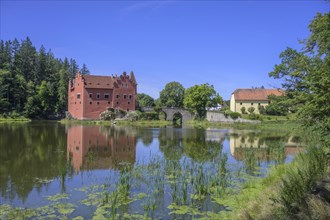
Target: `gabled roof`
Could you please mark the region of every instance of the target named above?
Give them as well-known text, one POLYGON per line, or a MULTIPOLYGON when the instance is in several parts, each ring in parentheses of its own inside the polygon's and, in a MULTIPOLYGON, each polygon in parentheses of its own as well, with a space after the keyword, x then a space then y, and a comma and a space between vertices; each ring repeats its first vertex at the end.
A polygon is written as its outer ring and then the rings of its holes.
POLYGON ((113 88, 116 80, 114 77, 110 76, 106 76, 88 75, 83 75, 82 78, 85 79, 85 88, 93 88, 106 89, 113 88))
POLYGON ((284 93, 282 90, 278 89, 236 89, 233 93, 236 101, 267 101, 269 95, 281 96, 285 94, 284 93))

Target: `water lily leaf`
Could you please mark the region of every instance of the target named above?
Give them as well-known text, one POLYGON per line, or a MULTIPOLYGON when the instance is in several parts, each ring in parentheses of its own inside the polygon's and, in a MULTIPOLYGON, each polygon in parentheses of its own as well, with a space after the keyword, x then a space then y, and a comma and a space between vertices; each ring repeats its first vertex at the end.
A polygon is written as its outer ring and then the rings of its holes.
POLYGON ((73 204, 69 203, 56 203, 54 206, 60 214, 65 215, 71 214, 75 209, 74 208, 75 206, 73 204))
POLYGON ((55 202, 62 199, 68 199, 68 197, 69 199, 68 194, 64 193, 60 193, 52 196, 48 196, 47 198, 50 202, 51 201, 55 202))
POLYGON ((75 216, 77 217, 72 218, 72 220, 84 220, 84 217, 80 216, 75 216))

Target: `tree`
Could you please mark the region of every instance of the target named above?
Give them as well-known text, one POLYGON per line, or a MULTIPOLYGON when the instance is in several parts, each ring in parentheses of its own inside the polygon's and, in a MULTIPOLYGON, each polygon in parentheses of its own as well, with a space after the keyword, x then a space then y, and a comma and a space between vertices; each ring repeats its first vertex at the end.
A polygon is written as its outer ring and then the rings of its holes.
POLYGON ((268 97, 270 101, 270 104, 266 106, 265 111, 266 114, 270 115, 285 116, 290 112, 295 112, 296 110, 295 106, 293 104, 292 106, 292 101, 285 96, 278 96, 272 95, 268 97))
POLYGON ((166 84, 165 88, 160 92, 160 103, 162 106, 169 107, 176 107, 181 108, 184 106, 183 103, 185 90, 183 86, 178 82, 173 81, 166 84))
MULTIPOLYGON (((39 51, 37 51, 28 37, 20 44, 16 38, 12 41, 4 41, 0 40, 0 114, 5 115, 24 115, 30 118, 48 118, 64 112, 67 107, 67 99, 68 83, 69 79, 73 79, 78 70, 78 66, 75 60, 70 59, 70 63, 67 58, 63 62, 55 58, 50 49, 47 53, 44 46, 40 47, 39 51)), ((85 64, 84 66, 85 71, 88 70, 85 64)))
POLYGON ((78 65, 74 59, 70 59, 69 66, 70 64, 69 73, 69 79, 71 80, 75 78, 77 71, 78 73, 79 67, 78 65))
POLYGON ((150 96, 144 93, 139 93, 137 94, 137 98, 138 106, 141 107, 150 107, 155 106, 155 102, 153 98, 150 96))
POLYGON ((87 64, 83 64, 83 65, 80 71, 82 73, 80 74, 86 75, 90 74, 90 72, 86 65, 87 64))
POLYGON ((330 132, 330 33, 329 29, 330 19, 330 13, 318 13, 311 22, 309 26, 310 34, 309 38, 300 42, 304 45, 301 52, 291 48, 288 48, 280 54, 281 63, 275 66, 273 71, 269 73, 269 76, 278 79, 282 79, 285 81, 282 85, 287 94, 287 102, 289 102, 297 108, 298 116, 308 124, 316 124, 320 125, 328 132, 330 132))
POLYGON ((191 87, 186 90, 184 98, 184 106, 187 108, 192 109, 192 110, 195 114, 196 112, 197 118, 203 119, 206 115, 206 108, 216 107, 217 106, 223 102, 223 101, 221 97, 218 93, 217 94, 213 86, 206 83, 207 84, 196 85, 191 87))
POLYGON ((61 68, 59 72, 58 92, 58 107, 57 105, 58 112, 62 112, 66 110, 67 108, 67 103, 68 97, 67 99, 68 94, 68 90, 69 74, 69 63, 67 58, 65 58, 61 68))

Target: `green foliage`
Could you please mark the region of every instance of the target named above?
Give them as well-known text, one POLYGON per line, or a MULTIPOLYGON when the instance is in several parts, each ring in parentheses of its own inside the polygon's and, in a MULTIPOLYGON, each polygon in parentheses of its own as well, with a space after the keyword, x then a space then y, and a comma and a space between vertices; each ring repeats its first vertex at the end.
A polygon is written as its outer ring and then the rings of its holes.
POLYGON ((159 113, 157 112, 142 112, 140 116, 139 117, 140 120, 159 120, 159 113))
POLYGON ((241 114, 237 112, 231 112, 230 110, 229 115, 232 119, 236 119, 242 116, 241 115, 241 114))
POLYGON ((248 119, 253 120, 262 120, 262 116, 258 114, 252 112, 252 114, 251 112, 248 116, 248 119))
POLYGON ((140 108, 143 107, 150 107, 155 106, 155 100, 150 96, 144 93, 138 93, 137 96, 138 107, 140 108))
POLYGON ((215 90, 213 86, 206 83, 207 84, 196 85, 191 87, 186 90, 184 98, 184 106, 187 108, 192 109, 194 113, 196 113, 197 118, 201 119, 205 117, 206 115, 206 109, 212 107, 216 107, 223 102, 222 98, 221 97, 215 90))
POLYGON ((308 125, 322 124, 325 130, 329 132, 330 130, 330 124, 328 119, 330 116, 330 75, 329 71, 330 67, 330 31, 329 27, 330 19, 329 13, 318 13, 311 22, 309 26, 310 34, 309 38, 300 42, 305 45, 300 53, 292 48, 288 48, 280 54, 281 62, 280 64, 276 65, 273 71, 269 73, 269 76, 278 79, 283 79, 284 83, 282 85, 286 92, 288 101, 297 109, 298 115, 308 125))
POLYGON ((265 113, 266 115, 266 110, 264 106, 262 105, 261 104, 258 108, 260 114, 264 115, 265 113))
POLYGON ((329 159, 326 154, 327 145, 319 147, 315 146, 309 146, 306 153, 299 155, 296 160, 296 166, 292 167, 289 170, 282 180, 282 186, 280 189, 278 198, 274 201, 281 204, 280 213, 285 216, 289 216, 293 218, 300 212, 304 211, 304 208, 302 204, 304 204, 307 194, 311 192, 319 179, 324 177, 327 173, 327 169, 329 164, 329 159))
POLYGON ((179 108, 183 107, 183 99, 184 101, 185 90, 183 86, 178 82, 173 81, 166 84, 165 88, 160 92, 159 104, 163 107, 179 107, 179 108))
POLYGON ((295 106, 292 102, 292 100, 285 96, 277 96, 271 95, 270 97, 269 95, 270 104, 266 106, 265 111, 266 114, 269 115, 285 116, 290 112, 294 112, 296 111, 296 107, 295 106))
POLYGON ((255 108, 253 107, 249 107, 248 110, 248 111, 251 115, 255 110, 255 108))
MULTIPOLYGON (((20 43, 16 38, 12 41, 0 41, 0 114, 8 114, 14 111, 21 115, 31 118, 49 119, 55 117, 63 116, 67 108, 67 99, 68 83, 69 79, 73 79, 78 70, 79 70, 75 60, 65 58, 64 61, 55 58, 51 51, 46 51, 45 47, 41 46, 38 52, 28 37, 20 43)), ((85 64, 82 69, 86 75, 89 72, 85 64)))
POLYGON ((83 65, 80 71, 82 75, 86 75, 90 74, 90 72, 86 65, 87 64, 83 64, 83 65))
POLYGON ((241 109, 242 114, 246 114, 246 108, 243 106, 241 109))

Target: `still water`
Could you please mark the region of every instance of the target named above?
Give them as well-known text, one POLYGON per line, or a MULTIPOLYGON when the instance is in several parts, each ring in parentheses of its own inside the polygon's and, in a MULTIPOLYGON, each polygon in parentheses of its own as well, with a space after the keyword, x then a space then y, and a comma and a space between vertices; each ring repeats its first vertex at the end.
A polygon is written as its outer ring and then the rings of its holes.
POLYGON ((64 218, 89 219, 109 218, 114 219, 143 219, 147 217, 159 219, 187 219, 205 217, 230 210, 219 202, 229 190, 238 190, 241 183, 252 177, 262 178, 270 166, 290 162, 296 153, 300 151, 299 138, 286 133, 273 133, 256 130, 176 128, 141 128, 110 126, 80 125, 62 125, 58 123, 41 122, 24 124, 0 124, 0 219, 13 219, 20 217, 31 219, 37 218, 56 219, 64 218))

